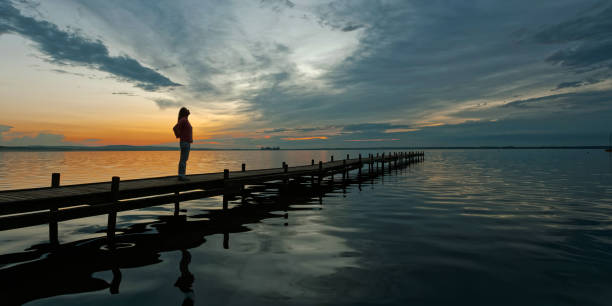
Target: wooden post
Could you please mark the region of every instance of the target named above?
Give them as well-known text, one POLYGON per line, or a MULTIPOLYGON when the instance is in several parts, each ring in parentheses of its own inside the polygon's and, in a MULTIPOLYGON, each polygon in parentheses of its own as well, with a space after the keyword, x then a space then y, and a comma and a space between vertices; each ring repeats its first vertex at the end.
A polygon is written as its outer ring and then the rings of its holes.
POLYGON ((334 160, 334 156, 332 154, 331 158, 331 162, 335 161, 334 160))
MULTIPOLYGON (((314 175, 311 175, 311 187, 315 186, 314 185, 314 175)), ((314 159, 312 159, 311 162, 311 166, 314 166, 315 164, 314 159)))
MULTIPOLYGON (((108 214, 107 237, 109 248, 114 249, 115 238, 116 218, 117 213, 116 208, 112 208, 114 209, 108 214)), ((113 175, 111 185, 111 200, 114 206, 118 203, 119 197, 119 191, 120 177, 113 175)))
POLYGON ((351 159, 350 158, 350 156, 348 153, 346 159, 347 160, 351 159))
POLYGON ((121 275, 121 270, 117 267, 115 267, 110 270, 113 272, 113 280, 111 280, 110 287, 108 288, 111 294, 118 294, 119 292, 119 285, 121 284, 121 280, 122 276, 121 275))
POLYGON ((343 160, 343 164, 342 179, 345 180, 347 176, 348 173, 347 168, 347 164, 346 160, 343 160))
POLYGON ((115 266, 112 270, 113 278, 110 285, 109 290, 111 294, 118 294, 119 292, 119 288, 122 277, 122 275, 119 268, 115 266))
POLYGON ((402 152, 398 152, 397 155, 398 161, 398 163, 401 167, 402 163, 402 157, 403 159, 402 154, 402 152))
POLYGON ((244 163, 242 163, 242 167, 241 171, 244 172, 246 171, 246 164, 244 163))
POLYGON ((223 194, 222 205, 222 207, 224 211, 228 209, 228 196, 225 191, 223 194))
MULTIPOLYGON (((49 240, 51 245, 55 246, 59 244, 58 231, 58 224, 57 219, 58 207, 50 207, 49 224, 49 240)), ((52 173, 51 188, 58 188, 60 185, 60 173, 52 173)))
POLYGON ((180 206, 180 192, 178 191, 176 191, 175 194, 174 216, 179 216, 180 206))
POLYGON ((228 208, 228 201, 227 188, 229 188, 227 180, 229 179, 229 169, 224 169, 224 182, 223 201, 223 210, 227 210, 228 208))
POLYGON ((375 158, 373 152, 371 155, 371 171, 374 172, 374 169, 377 164, 377 162, 375 158))
POLYGON ((397 160, 398 160, 397 156, 397 152, 394 152, 393 160, 394 162, 394 168, 397 168, 398 164, 397 166, 397 160))
POLYGON ((322 161, 319 161, 319 167, 318 184, 320 185, 322 179, 323 171, 323 165, 322 161))
POLYGON ((52 180, 51 187, 56 188, 60 186, 60 173, 52 173, 52 180))
POLYGON ((229 232, 225 231, 227 232, 224 232, 223 241, 223 248, 225 249, 229 249, 229 232))
MULTIPOLYGON (((281 195, 284 196, 288 189, 288 177, 286 176, 284 176, 282 180, 283 184, 280 191, 281 191, 281 195)), ((283 173, 287 174, 288 172, 288 164, 284 162, 283 163, 283 173)))

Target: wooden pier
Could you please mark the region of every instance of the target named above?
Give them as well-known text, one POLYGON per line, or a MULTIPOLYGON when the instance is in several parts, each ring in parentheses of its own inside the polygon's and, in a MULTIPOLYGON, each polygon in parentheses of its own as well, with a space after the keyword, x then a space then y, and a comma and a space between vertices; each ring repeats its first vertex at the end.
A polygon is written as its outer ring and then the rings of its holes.
POLYGON ((49 240, 51 245, 58 244, 58 222, 85 217, 108 214, 107 235, 110 246, 114 241, 117 212, 173 203, 175 204, 174 214, 178 216, 181 201, 214 196, 223 195, 223 209, 226 210, 229 197, 243 193, 246 185, 255 185, 278 180, 282 186, 298 178, 308 177, 313 185, 320 184, 323 178, 340 174, 344 180, 350 170, 357 170, 360 176, 363 168, 367 167, 368 173, 380 168, 384 174, 385 168, 391 169, 424 160, 424 152, 394 152, 392 153, 371 154, 366 157, 359 156, 335 161, 332 156, 331 161, 325 162, 319 161, 316 165, 313 159, 309 165, 291 167, 283 161, 281 168, 246 170, 246 165, 242 164, 242 171, 230 172, 227 168, 224 172, 189 175, 189 181, 180 181, 174 176, 139 179, 121 181, 119 177, 114 177, 108 182, 60 186, 60 173, 51 174, 51 187, 28 189, 0 191, 0 231, 44 224, 49 224, 49 240))

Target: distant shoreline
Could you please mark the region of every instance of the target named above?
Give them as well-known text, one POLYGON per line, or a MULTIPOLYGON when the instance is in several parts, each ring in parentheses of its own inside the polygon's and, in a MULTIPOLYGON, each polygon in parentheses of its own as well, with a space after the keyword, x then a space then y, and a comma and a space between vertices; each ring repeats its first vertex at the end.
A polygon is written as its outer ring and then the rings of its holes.
MULTIPOLYGON (((434 146, 430 147, 371 147, 349 148, 304 148, 284 149, 272 150, 275 151, 295 151, 318 150, 404 150, 408 151, 431 150, 473 150, 486 149, 490 150, 529 149, 591 149, 600 150, 607 149, 609 146, 459 146, 437 147, 434 146)), ((117 146, 111 146, 88 147, 74 146, 0 146, 0 152, 51 152, 55 151, 59 152, 76 151, 179 151, 178 147, 154 146, 125 146, 121 145, 117 146)), ((239 148, 228 148, 224 149, 212 148, 192 148, 191 151, 263 151, 258 148, 249 149, 239 148)), ((262 150, 266 152, 271 150, 262 150)))

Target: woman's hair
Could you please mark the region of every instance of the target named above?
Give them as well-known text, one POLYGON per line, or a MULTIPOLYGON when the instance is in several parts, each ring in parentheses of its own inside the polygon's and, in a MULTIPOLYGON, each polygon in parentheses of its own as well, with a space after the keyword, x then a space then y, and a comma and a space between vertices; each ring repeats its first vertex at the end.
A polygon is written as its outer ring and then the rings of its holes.
POLYGON ((189 115, 190 114, 189 110, 185 107, 182 107, 179 111, 178 116, 178 120, 179 120, 183 117, 185 117, 189 115))

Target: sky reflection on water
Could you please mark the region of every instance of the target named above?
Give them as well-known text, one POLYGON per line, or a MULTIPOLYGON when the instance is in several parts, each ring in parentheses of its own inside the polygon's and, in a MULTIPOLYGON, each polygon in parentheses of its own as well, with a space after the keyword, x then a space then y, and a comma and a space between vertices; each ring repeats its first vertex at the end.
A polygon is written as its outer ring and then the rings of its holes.
MULTIPOLYGON (((297 188, 290 197, 280 196, 272 187, 258 191, 249 204, 241 205, 239 198, 231 202, 233 222, 226 223, 219 215, 220 197, 190 201, 183 204, 186 223, 173 223, 171 205, 126 212, 118 214, 118 227, 130 241, 150 241, 141 249, 132 247, 133 254, 122 256, 121 280, 118 294, 111 295, 108 289, 52 297, 33 301, 31 305, 126 304, 160 305, 179 304, 191 295, 197 305, 266 305, 272 303, 298 305, 326 304, 343 305, 367 304, 474 305, 607 305, 611 297, 608 290, 612 284, 612 169, 609 157, 603 152, 583 150, 488 150, 444 151, 428 151, 424 163, 343 186, 338 176, 322 196, 306 186, 297 188), (184 272, 180 267, 186 251, 192 256, 187 270, 193 274, 192 292, 184 292, 174 285, 184 272), (130 260, 140 264, 128 269, 130 260)), ((60 223, 60 240, 64 243, 83 240, 95 246, 96 237, 103 237, 105 215, 60 223)), ((20 252, 30 246, 46 242, 46 226, 0 232, 1 254, 20 252)), ((67 258, 100 254, 76 245, 67 258)), ((102 265, 102 270, 92 276, 112 283, 113 272, 102 265)), ((321 152, 300 152, 298 156, 284 156, 292 164, 321 152)), ((77 264, 59 256, 59 261, 73 266, 77 264)), ((275 164, 277 160, 268 160, 261 168, 275 164)))

